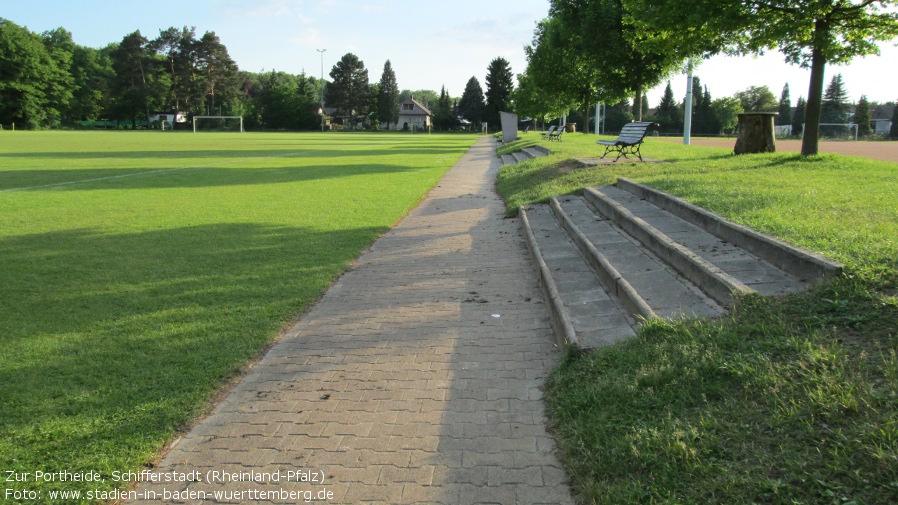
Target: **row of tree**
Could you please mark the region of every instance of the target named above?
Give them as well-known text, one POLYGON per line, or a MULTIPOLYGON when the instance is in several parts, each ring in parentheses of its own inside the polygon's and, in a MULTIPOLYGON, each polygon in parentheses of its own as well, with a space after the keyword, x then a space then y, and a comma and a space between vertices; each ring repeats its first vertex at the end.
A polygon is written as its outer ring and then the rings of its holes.
POLYGON ((483 122, 495 125, 499 123, 499 112, 511 109, 511 94, 513 90, 513 78, 509 62, 501 57, 494 59, 487 68, 485 94, 477 77, 470 77, 461 99, 453 99, 444 85, 438 95, 431 90, 405 91, 400 92, 396 83, 396 76, 388 60, 385 65, 379 82, 374 84, 368 83, 368 73, 363 61, 351 53, 346 53, 330 72, 331 82, 327 84, 327 103, 337 109, 337 114, 348 119, 350 125, 381 126, 396 124, 399 116, 398 103, 411 97, 429 109, 433 114, 433 126, 438 130, 453 130, 462 126, 462 121, 466 121, 478 130, 483 122))
POLYGON ((445 131, 460 127, 463 119, 477 129, 484 122, 498 124, 498 111, 509 109, 513 85, 510 64, 501 57, 492 61, 487 69, 485 93, 476 77, 471 77, 461 99, 453 99, 445 88, 438 94, 431 90, 400 90, 390 61, 385 62, 379 82, 370 83, 363 60, 349 52, 332 67, 329 83, 311 76, 274 71, 257 73, 241 72, 214 31, 198 36, 194 28, 167 28, 151 39, 136 31, 103 48, 95 49, 74 44, 71 33, 61 28, 37 34, 0 17, 0 124, 14 123, 24 128, 53 128, 103 119, 143 122, 156 112, 185 112, 192 115, 242 115, 246 128, 293 129, 316 129, 320 124, 319 108, 323 96, 326 107, 335 108, 338 120, 352 126, 377 127, 398 122, 398 102, 413 97, 434 113, 434 127, 445 131))
POLYGON ((897 0, 695 0, 688 2, 677 0, 550 0, 549 18, 538 23, 532 44, 526 48, 528 67, 520 76, 516 102, 519 111, 536 116, 546 116, 572 108, 581 108, 585 118, 591 104, 597 102, 616 103, 634 96, 636 119, 643 119, 643 91, 657 85, 691 59, 699 59, 723 52, 738 54, 756 54, 775 47, 785 55, 787 62, 810 67, 811 74, 804 116, 809 131, 803 136, 802 154, 809 155, 818 153, 818 127, 821 121, 824 71, 827 63, 846 63, 856 56, 878 53, 877 41, 892 40, 898 33, 898 12, 893 8, 897 0))
MULTIPOLYGON (((793 108, 789 86, 785 84, 778 101, 768 86, 752 86, 731 96, 713 100, 707 86, 703 88, 699 77, 693 77, 692 133, 711 135, 731 132, 736 127, 738 114, 745 111, 768 112, 777 112, 775 123, 781 126, 790 125, 793 135, 801 135, 806 119, 807 101, 800 96, 793 108)), ((821 105, 821 123, 840 124, 857 123, 859 137, 872 135, 872 103, 863 95, 855 105, 849 100, 842 74, 836 74, 826 88, 821 105)), ((669 81, 662 98, 653 114, 645 119, 658 122, 663 133, 683 133, 684 103, 677 103, 669 81)), ((898 123, 898 117, 893 122, 898 123)))

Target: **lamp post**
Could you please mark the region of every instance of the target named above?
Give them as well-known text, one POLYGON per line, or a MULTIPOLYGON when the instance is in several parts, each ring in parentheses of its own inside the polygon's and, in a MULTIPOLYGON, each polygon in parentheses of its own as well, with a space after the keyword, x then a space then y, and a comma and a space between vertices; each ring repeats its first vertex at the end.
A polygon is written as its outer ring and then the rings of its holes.
POLYGON ((321 108, 321 131, 324 131, 325 116, 324 103, 324 92, 325 82, 323 78, 323 55, 326 49, 315 49, 320 53, 321 57, 321 100, 320 104, 321 108))

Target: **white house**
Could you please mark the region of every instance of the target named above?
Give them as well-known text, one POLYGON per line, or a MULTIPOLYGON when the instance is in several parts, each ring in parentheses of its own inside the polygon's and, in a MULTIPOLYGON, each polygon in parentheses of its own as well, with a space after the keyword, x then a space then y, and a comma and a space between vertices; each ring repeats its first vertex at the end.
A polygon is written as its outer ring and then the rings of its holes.
POLYGON ((412 98, 408 98, 399 103, 399 118, 397 123, 391 129, 408 129, 427 130, 431 128, 432 122, 432 113, 424 106, 412 98))

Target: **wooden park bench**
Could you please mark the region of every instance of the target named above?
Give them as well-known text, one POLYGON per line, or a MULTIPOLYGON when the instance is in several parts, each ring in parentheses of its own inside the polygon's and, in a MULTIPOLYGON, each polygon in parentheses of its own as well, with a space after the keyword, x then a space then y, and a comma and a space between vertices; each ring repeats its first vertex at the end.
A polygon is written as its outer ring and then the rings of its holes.
POLYGON ((549 138, 556 128, 556 126, 552 125, 554 126, 550 126, 548 130, 540 135, 543 138, 549 138))
POLYGON ((620 157, 627 157, 632 154, 638 155, 640 161, 643 161, 640 151, 640 147, 644 140, 649 128, 653 126, 658 127, 659 123, 649 122, 633 122, 625 124, 616 140, 597 140, 595 143, 606 146, 605 152, 602 157, 603 158, 610 152, 617 152, 618 156, 614 161, 618 161, 620 157))

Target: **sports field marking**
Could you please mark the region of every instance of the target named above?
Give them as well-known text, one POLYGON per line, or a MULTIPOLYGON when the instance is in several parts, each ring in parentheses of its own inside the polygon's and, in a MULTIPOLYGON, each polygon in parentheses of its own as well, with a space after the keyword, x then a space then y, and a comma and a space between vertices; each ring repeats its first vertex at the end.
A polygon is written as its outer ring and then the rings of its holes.
MULTIPOLYGON (((156 170, 127 174, 86 179, 25 187, 2 189, 0 193, 31 190, 42 189, 100 181, 118 179, 137 176, 201 168, 243 161, 250 158, 241 158, 230 162, 222 162, 191 166, 156 170)), ((311 151, 301 151, 291 153, 270 156, 256 157, 254 158, 266 159, 295 156, 311 151)))

